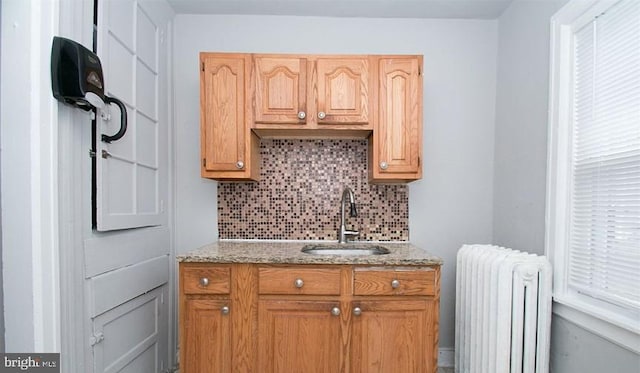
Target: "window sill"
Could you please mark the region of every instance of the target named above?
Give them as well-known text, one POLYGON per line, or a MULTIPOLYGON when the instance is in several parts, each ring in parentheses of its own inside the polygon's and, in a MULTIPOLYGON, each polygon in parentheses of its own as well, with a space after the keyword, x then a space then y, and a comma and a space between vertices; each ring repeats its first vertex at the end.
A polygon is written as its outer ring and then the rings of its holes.
POLYGON ((588 331, 624 348, 634 352, 640 354, 640 333, 636 330, 622 326, 596 316, 585 307, 581 307, 570 300, 554 297, 553 308, 553 314, 561 317, 575 324, 588 331))

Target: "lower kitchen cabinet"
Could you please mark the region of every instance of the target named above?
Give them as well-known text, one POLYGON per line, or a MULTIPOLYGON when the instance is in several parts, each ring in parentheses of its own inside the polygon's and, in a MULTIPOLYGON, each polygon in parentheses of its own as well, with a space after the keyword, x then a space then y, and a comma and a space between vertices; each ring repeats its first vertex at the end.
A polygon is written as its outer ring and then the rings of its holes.
POLYGON ((234 264, 230 265, 180 263, 180 283, 181 357, 181 373, 227 372, 306 373, 409 373, 435 373, 437 368, 438 320, 440 266, 411 266, 299 265, 234 264))
POLYGON ((186 301, 184 305, 184 321, 182 331, 185 335, 183 340, 185 344, 182 347, 186 353, 181 360, 181 371, 203 373, 232 372, 231 339, 231 329, 229 300, 213 300, 197 299, 186 301))
POLYGON ((258 362, 261 372, 269 373, 282 372, 303 372, 307 373, 340 372, 343 365, 342 358, 342 347, 340 314, 334 311, 339 308, 339 302, 315 301, 287 301, 268 300, 259 302, 259 324, 258 335, 259 341, 258 362))
POLYGON ((437 324, 436 316, 433 312, 433 306, 432 301, 405 301, 395 298, 391 300, 354 302, 354 306, 351 321, 351 345, 350 372, 367 373, 377 372, 384 373, 433 372, 436 365, 434 339, 434 329, 437 324))

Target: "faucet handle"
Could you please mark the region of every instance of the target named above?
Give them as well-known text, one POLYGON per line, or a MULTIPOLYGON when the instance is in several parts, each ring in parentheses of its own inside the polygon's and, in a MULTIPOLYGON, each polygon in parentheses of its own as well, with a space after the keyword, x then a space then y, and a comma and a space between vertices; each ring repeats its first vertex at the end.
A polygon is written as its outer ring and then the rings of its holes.
POLYGON ((344 234, 346 235, 353 236, 359 236, 359 231, 351 230, 345 230, 344 234))
POLYGON ((356 204, 354 203, 350 203, 350 217, 357 217, 357 213, 356 204))

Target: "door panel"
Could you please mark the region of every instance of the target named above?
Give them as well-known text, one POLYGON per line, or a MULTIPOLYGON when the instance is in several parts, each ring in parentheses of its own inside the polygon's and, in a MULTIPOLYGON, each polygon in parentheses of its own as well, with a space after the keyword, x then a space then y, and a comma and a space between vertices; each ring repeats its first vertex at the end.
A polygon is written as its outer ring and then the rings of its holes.
POLYGON ((203 146, 204 170, 209 171, 231 171, 244 172, 242 167, 238 167, 238 162, 247 163, 247 156, 245 140, 246 125, 245 120, 246 95, 245 82, 245 70, 248 66, 249 57, 237 57, 207 56, 202 58, 203 68, 201 82, 201 98, 204 102, 201 113, 203 140, 207 146, 203 146))
POLYGON ((134 26, 136 1, 132 0, 102 0, 106 3, 101 7, 106 10, 109 16, 107 18, 103 18, 110 32, 116 38, 125 46, 130 50, 134 49, 134 40, 135 33, 134 26))
POLYGON ((167 328, 168 318, 165 310, 165 301, 168 296, 168 286, 164 285, 111 310, 99 315, 93 319, 93 333, 91 341, 94 357, 94 372, 114 373, 119 372, 134 371, 140 367, 145 367, 137 372, 158 372, 167 368, 167 328))
POLYGON ((124 157, 113 153, 109 162, 105 164, 102 169, 104 172, 109 174, 108 180, 104 180, 103 185, 104 189, 102 195, 106 199, 110 201, 109 209, 110 215, 127 215, 131 210, 135 202, 135 194, 133 189, 123 183, 123 180, 133 180, 135 173, 135 163, 124 157))
POLYGON ((136 35, 137 41, 137 58, 153 71, 157 71, 158 66, 157 61, 158 44, 156 39, 158 38, 157 27, 151 17, 142 9, 142 11, 137 12, 137 31, 136 35))
POLYGON ((170 233, 168 227, 150 227, 107 235, 95 236, 84 241, 84 254, 85 258, 83 272, 86 278, 92 278, 98 275, 121 268, 129 267, 137 263, 144 262, 157 257, 169 255, 170 233))
POLYGON ((264 300, 259 302, 259 360, 258 365, 265 373, 288 373, 292 372, 319 373, 340 372, 343 365, 342 357, 341 328, 340 316, 331 315, 331 308, 339 306, 339 302, 303 301, 272 301, 264 300))
POLYGON ((163 256, 105 273, 94 277, 89 280, 89 287, 91 291, 90 298, 90 316, 98 315, 144 293, 149 290, 167 283, 169 279, 169 256, 163 256))
POLYGON ((135 54, 132 50, 113 34, 106 34, 101 44, 105 44, 102 48, 98 48, 98 56, 100 57, 103 68, 106 92, 104 93, 117 97, 129 105, 134 105, 133 92, 134 87, 132 84, 135 74, 135 54))
POLYGON ((138 164, 154 167, 158 167, 158 123, 138 111, 136 119, 136 138, 146 138, 150 141, 145 141, 138 143, 137 154, 138 164))
POLYGON ((317 112, 318 124, 369 124, 369 66, 367 58, 345 59, 347 58, 331 59, 319 58, 316 63, 317 75, 317 112), (325 113, 326 117, 321 119, 320 111, 325 113))
POLYGON ((136 192, 137 190, 136 209, 139 215, 143 216, 146 214, 152 215, 156 212, 158 193, 157 187, 158 181, 157 168, 138 163, 136 166, 136 192))
POLYGON ((376 373, 435 372, 433 349, 426 349, 433 336, 433 316, 429 310, 433 307, 427 307, 429 301, 398 301, 394 302, 386 301, 377 302, 373 301, 354 302, 354 307, 360 307, 362 311, 361 315, 352 317, 352 342, 351 346, 352 358, 351 363, 352 367, 351 372, 358 373, 376 373))
MULTIPOLYGON (((157 355, 156 345, 153 345, 136 357, 129 363, 120 370, 119 369, 118 373, 132 373, 151 372, 155 372, 156 367, 156 363, 155 359, 157 355)), ((160 372, 165 372, 165 370, 160 370, 160 372)))
POLYGON ((228 307, 230 302, 227 298, 217 300, 185 300, 185 326, 184 330, 186 334, 182 340, 185 341, 186 360, 181 363, 181 371, 196 373, 232 373, 231 362, 231 323, 229 314, 225 314, 221 311, 223 307, 228 307))
POLYGON ((390 174, 397 173, 419 173, 420 169, 419 156, 419 150, 421 138, 421 111, 421 97, 419 87, 419 60, 415 58, 394 58, 392 59, 381 59, 379 65, 379 115, 377 132, 376 136, 379 141, 377 145, 379 162, 375 166, 381 172, 390 174), (379 166, 382 162, 386 163, 385 167, 379 166))
POLYGON ((305 124, 308 112, 306 92, 307 86, 307 62, 305 58, 265 57, 256 56, 254 60, 256 92, 255 97, 255 122, 269 124, 305 124), (303 118, 298 117, 299 113, 304 113, 303 118))
POLYGON ((105 231, 160 225, 167 222, 164 205, 167 200, 168 168, 168 154, 159 150, 168 148, 168 91, 159 89, 161 85, 166 86, 169 78, 167 44, 165 38, 168 19, 152 19, 144 7, 161 6, 161 3, 144 3, 137 0, 98 0, 98 22, 97 53, 102 62, 105 78, 105 92, 108 96, 118 98, 126 105, 128 121, 125 137, 111 143, 102 141, 101 134, 114 135, 120 128, 120 109, 114 105, 108 105, 99 111, 97 117, 96 146, 96 228, 100 231, 105 231))
POLYGON ((157 115, 156 109, 157 101, 157 74, 140 61, 138 60, 136 68, 137 75, 136 92, 137 111, 152 120, 157 120, 157 115))

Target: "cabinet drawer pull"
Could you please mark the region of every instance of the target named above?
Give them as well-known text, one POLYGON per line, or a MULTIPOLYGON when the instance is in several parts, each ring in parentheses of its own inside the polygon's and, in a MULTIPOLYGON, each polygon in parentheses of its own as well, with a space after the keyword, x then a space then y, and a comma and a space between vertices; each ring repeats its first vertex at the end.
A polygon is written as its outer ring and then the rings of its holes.
POLYGON ((297 278, 294 282, 294 286, 297 288, 302 288, 304 286, 304 282, 301 278, 297 278))
POLYGON ((299 111, 297 115, 298 119, 302 120, 306 118, 306 113, 303 111, 299 111))
POLYGON ((326 115, 326 113, 321 111, 321 112, 318 113, 318 119, 323 120, 321 119, 325 119, 326 115))
POLYGON ((243 169, 244 167, 244 162, 242 161, 238 161, 236 164, 236 168, 239 169, 243 169))
POLYGON ((331 310, 331 314, 334 316, 339 316, 341 313, 340 309, 337 307, 333 307, 331 310))
POLYGON ((362 313, 362 311, 360 307, 355 307, 353 310, 353 314, 356 316, 360 316, 362 313))
POLYGON ((205 277, 204 277, 200 279, 200 282, 199 280, 201 286, 206 287, 209 285, 209 279, 205 277))
POLYGON ((393 289, 397 289, 400 285, 400 281, 396 279, 395 279, 391 281, 391 286, 393 289))
POLYGON ((388 163, 384 161, 383 161, 381 162, 380 163, 380 169, 385 170, 388 168, 388 163))
POLYGON ((230 311, 230 308, 227 306, 223 306, 221 309, 221 313, 224 315, 228 315, 230 311))

